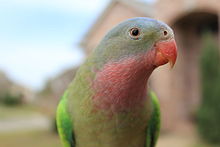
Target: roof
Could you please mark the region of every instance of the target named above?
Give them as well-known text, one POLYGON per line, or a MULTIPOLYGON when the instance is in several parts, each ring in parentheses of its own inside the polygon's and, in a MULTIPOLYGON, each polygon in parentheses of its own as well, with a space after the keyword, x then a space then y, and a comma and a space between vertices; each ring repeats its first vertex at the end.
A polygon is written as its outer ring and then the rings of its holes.
POLYGON ((91 35, 93 34, 94 30, 96 30, 101 23, 102 21, 116 4, 120 3, 130 7, 131 8, 136 10, 137 11, 138 11, 144 15, 148 16, 152 16, 153 12, 153 8, 148 3, 135 0, 112 0, 105 10, 103 11, 105 12, 102 12, 101 16, 98 17, 98 18, 93 25, 86 34, 83 38, 80 44, 80 46, 82 46, 84 48, 91 35))

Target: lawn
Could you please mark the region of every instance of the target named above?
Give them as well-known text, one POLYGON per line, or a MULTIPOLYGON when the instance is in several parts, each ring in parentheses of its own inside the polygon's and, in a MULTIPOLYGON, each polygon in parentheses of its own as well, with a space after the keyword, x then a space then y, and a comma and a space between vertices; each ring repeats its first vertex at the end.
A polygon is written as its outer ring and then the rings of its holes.
POLYGON ((29 131, 25 132, 16 132, 8 134, 0 134, 0 147, 37 147, 61 147, 61 145, 57 134, 47 131, 29 131))
POLYGON ((6 126, 0 126, 0 128, 3 127, 3 131, 5 129, 4 128, 12 126, 16 130, 13 130, 9 128, 8 131, 0 132, 0 147, 53 147, 61 147, 61 145, 57 134, 51 131, 52 127, 47 125, 47 121, 45 125, 45 120, 48 116, 39 111, 39 108, 32 106, 26 105, 22 105, 10 107, 4 105, 0 105, 0 125, 1 123, 4 125, 6 121, 10 122, 6 126), (16 129, 17 126, 20 129, 16 129), (24 129, 20 128, 22 127, 26 129, 24 129), (34 120, 34 122, 32 121, 30 120, 34 120), (43 123, 42 121, 43 118, 43 123), (29 129, 32 128, 34 129, 29 129))
POLYGON ((205 143, 199 138, 197 133, 196 132, 192 132, 189 134, 180 133, 170 134, 164 134, 159 137, 159 141, 158 142, 157 147, 219 147, 219 145, 209 145, 206 143, 205 143))
MULTIPOLYGON (((8 134, 0 134, 0 147, 15 147, 13 146, 20 147, 61 147, 61 142, 60 144, 59 138, 57 134, 52 132, 53 131, 41 131, 37 130, 39 131, 28 131, 16 132, 8 134)), ((219 146, 215 146, 207 145, 203 143, 195 138, 194 139, 189 137, 175 134, 176 135, 164 135, 160 136, 159 142, 157 146, 158 147, 217 147, 219 146)))
POLYGON ((12 106, 8 106, 0 104, 0 120, 3 119, 5 119, 15 117, 24 116, 28 116, 38 113, 37 109, 35 109, 37 108, 29 105, 24 105, 12 106))
MULTIPOLYGON (((46 129, 39 129, 35 127, 35 129, 27 130, 12 131, 3 133, 0 132, 0 147, 15 147, 13 146, 20 147, 61 147, 61 146, 58 135, 55 133, 51 131, 53 127, 49 127, 46 129)), ((217 146, 213 146, 202 143, 197 134, 198 133, 192 133, 185 135, 181 133, 182 134, 162 134, 159 139, 159 141, 157 147, 219 147, 217 146)), ((16 118, 20 119, 29 118, 29 116, 35 116, 35 114, 45 114, 38 110, 40 110, 41 109, 31 106, 23 105, 11 107, 7 107, 3 105, 0 105, 0 121, 3 120, 10 120, 10 118, 16 118)), ((49 115, 45 115, 46 118, 49 115)))

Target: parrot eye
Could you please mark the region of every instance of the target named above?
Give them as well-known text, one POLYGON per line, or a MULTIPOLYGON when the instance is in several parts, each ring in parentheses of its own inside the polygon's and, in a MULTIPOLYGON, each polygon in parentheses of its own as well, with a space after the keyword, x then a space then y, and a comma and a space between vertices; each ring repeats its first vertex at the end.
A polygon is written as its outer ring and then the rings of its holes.
POLYGON ((168 34, 169 33, 165 30, 166 31, 163 31, 164 36, 167 36, 168 34))
POLYGON ((140 35, 140 30, 137 28, 133 28, 131 29, 130 29, 129 33, 130 37, 131 37, 136 40, 136 38, 137 40, 140 35))

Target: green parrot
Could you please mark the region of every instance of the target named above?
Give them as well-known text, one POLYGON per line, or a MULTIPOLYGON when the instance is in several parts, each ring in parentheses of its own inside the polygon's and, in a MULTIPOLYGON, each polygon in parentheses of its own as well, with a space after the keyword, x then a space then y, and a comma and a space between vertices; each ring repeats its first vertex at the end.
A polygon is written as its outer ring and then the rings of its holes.
POLYGON ((73 81, 65 92, 57 108, 57 124, 60 137, 64 147, 155 147, 159 135, 160 125, 160 110, 158 100, 155 94, 147 88, 147 83, 149 78, 154 69, 169 62, 173 67, 177 57, 177 50, 172 29, 164 23, 150 18, 139 17, 126 20, 118 25, 108 32, 99 44, 88 57, 84 64, 79 68, 73 81))

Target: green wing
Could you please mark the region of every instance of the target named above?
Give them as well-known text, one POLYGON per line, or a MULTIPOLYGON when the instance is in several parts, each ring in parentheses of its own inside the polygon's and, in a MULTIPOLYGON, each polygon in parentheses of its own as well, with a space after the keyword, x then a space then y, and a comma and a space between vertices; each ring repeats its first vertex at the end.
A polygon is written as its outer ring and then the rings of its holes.
POLYGON ((62 143, 64 147, 74 147, 75 145, 74 135, 72 129, 72 122, 67 111, 67 92, 65 92, 58 106, 57 111, 56 119, 57 123, 58 132, 61 139, 62 143))
POLYGON ((151 91, 149 94, 150 99, 151 97, 152 107, 153 110, 152 111, 151 117, 147 130, 147 134, 146 147, 155 147, 157 142, 158 136, 159 138, 160 128, 160 107, 158 99, 154 92, 151 91))

